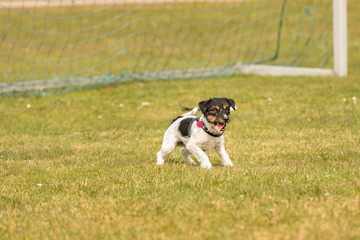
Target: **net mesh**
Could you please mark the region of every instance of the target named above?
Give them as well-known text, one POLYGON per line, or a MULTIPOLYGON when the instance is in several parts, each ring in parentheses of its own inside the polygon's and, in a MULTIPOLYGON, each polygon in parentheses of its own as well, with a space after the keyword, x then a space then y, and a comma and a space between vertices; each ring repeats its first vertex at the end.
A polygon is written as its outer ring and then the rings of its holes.
POLYGON ((72 0, 43 0, 20 0, 6 1, 0 0, 0 95, 52 94, 126 81, 158 79, 175 79, 198 78, 233 75, 243 64, 262 64, 325 68, 330 66, 332 58, 331 1, 320 0, 221 0, 72 0))

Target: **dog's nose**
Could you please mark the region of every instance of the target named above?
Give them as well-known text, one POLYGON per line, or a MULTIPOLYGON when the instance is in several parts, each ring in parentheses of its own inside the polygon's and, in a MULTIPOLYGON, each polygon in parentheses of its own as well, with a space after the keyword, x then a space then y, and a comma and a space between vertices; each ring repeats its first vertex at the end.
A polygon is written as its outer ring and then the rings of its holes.
POLYGON ((223 119, 226 123, 229 119, 228 115, 224 115, 223 118, 223 119))

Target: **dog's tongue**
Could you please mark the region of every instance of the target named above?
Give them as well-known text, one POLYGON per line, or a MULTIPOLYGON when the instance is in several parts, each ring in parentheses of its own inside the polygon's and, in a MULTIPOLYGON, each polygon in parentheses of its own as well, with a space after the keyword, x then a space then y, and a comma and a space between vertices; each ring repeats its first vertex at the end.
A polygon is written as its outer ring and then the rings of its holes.
POLYGON ((215 127, 215 128, 218 132, 222 132, 221 131, 224 126, 225 125, 223 125, 219 123, 217 123, 215 127))

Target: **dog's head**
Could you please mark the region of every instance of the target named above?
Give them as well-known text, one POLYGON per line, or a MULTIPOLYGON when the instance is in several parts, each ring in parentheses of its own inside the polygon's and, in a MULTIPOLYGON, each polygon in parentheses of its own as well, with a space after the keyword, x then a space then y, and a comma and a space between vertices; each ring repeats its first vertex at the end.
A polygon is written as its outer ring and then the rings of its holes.
POLYGON ((205 117, 206 117, 207 121, 215 125, 215 129, 219 132, 225 131, 226 127, 226 126, 230 121, 230 111, 231 109, 236 110, 236 108, 234 100, 225 98, 211 98, 208 100, 206 100, 199 103, 199 107, 205 117))

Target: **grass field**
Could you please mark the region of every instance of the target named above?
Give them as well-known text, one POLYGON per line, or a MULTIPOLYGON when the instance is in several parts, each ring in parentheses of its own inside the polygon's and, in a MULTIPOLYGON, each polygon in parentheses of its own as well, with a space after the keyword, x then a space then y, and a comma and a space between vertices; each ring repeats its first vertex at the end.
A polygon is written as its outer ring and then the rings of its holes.
POLYGON ((349 1, 349 76, 345 78, 327 77, 281 77, 237 76, 207 80, 135 82, 54 96, 21 98, 1 97, 0 102, 0 239, 237 239, 360 239, 360 79, 360 31, 358 27, 360 6, 357 1, 349 1), (174 117, 182 113, 177 105, 195 106, 200 100, 215 96, 225 96, 236 100, 238 110, 232 113, 232 121, 226 133, 226 148, 235 166, 230 168, 219 166, 220 160, 212 151, 208 154, 214 166, 211 170, 185 165, 177 149, 160 168, 155 165, 155 155, 161 146, 162 135, 174 117))

